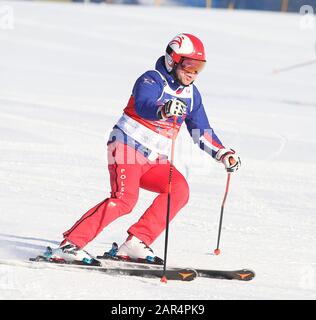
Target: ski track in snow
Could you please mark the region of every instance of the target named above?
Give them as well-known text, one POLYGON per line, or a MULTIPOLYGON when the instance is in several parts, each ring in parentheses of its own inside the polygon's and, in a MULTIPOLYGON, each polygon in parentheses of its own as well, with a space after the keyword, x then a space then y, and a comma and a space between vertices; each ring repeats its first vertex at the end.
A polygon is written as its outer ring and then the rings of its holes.
MULTIPOLYGON (((178 8, 161 8, 133 6, 92 5, 10 2, 15 14, 15 30, 0 30, 0 180, 0 220, 0 258, 17 261, 15 266, 0 265, 0 299, 201 299, 316 299, 316 293, 315 192, 316 188, 315 137, 316 96, 314 87, 316 75, 315 65, 274 75, 272 69, 311 59, 316 34, 299 28, 297 15, 287 14, 178 8), (182 31, 197 33, 204 40, 208 54, 208 63, 197 84, 204 98, 204 104, 212 125, 224 144, 234 148, 241 154, 242 168, 232 178, 224 215, 220 257, 212 254, 216 244, 220 207, 225 188, 226 174, 222 167, 194 146, 184 127, 181 131, 176 146, 175 164, 188 180, 191 190, 190 202, 171 223, 168 261, 169 265, 218 269, 252 268, 256 273, 256 279, 246 283, 201 278, 189 283, 170 282, 165 286, 157 280, 123 276, 114 277, 93 272, 24 268, 17 263, 41 253, 47 245, 57 246, 62 235, 86 210, 108 196, 109 188, 106 158, 106 143, 109 132, 125 106, 136 77, 147 69, 151 69, 170 38, 182 31)), ((122 217, 107 228, 87 249, 97 255, 108 249, 113 241, 122 242, 126 236, 125 230, 136 220, 153 200, 154 194, 141 190, 139 201, 132 214, 122 217)), ((163 256, 164 238, 163 234, 153 245, 156 254, 163 256)))

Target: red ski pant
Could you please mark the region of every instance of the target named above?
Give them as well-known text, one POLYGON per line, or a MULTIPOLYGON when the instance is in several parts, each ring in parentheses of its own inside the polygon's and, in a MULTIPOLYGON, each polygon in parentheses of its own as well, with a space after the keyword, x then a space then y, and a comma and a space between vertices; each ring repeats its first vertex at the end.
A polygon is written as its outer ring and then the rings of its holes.
MULTIPOLYGON (((160 160, 151 161, 144 157, 141 153, 136 151, 127 145, 120 143, 111 143, 108 148, 108 156, 111 187, 111 197, 106 199, 92 208, 87 212, 67 231, 63 234, 64 238, 82 248, 91 241, 109 224, 119 217, 131 212, 137 202, 139 194, 139 187, 154 192, 158 194, 150 206, 136 223, 128 229, 128 233, 132 234, 149 245, 165 230, 166 226, 167 202, 169 180, 170 164, 168 161, 161 162, 160 160), (134 155, 135 161, 127 161, 126 155, 134 155)), ((170 221, 188 201, 189 195, 189 187, 183 175, 175 168, 173 168, 172 179, 170 214, 170 221)))

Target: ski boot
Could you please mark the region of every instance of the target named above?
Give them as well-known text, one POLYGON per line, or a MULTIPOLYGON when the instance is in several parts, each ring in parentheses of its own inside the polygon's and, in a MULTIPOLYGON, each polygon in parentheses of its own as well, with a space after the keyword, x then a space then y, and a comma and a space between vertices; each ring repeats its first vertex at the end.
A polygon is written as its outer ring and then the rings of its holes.
POLYGON ((101 262, 97 260, 86 251, 67 241, 63 241, 59 247, 55 249, 50 248, 52 247, 47 247, 45 252, 43 256, 48 260, 52 262, 59 263, 79 264, 83 265, 87 265, 100 266, 101 262))

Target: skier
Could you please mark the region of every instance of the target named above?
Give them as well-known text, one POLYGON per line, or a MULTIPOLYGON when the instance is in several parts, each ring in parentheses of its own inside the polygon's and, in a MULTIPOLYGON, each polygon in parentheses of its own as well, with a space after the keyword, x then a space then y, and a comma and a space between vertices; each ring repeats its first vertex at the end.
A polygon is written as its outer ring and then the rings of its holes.
MULTIPOLYGON (((240 159, 233 150, 224 146, 211 128, 197 87, 193 84, 206 63, 206 57, 203 44, 195 35, 183 33, 176 36, 168 43, 165 54, 158 59, 154 70, 147 71, 138 78, 133 88, 132 93, 123 114, 114 127, 108 142, 108 167, 110 175, 111 191, 111 196, 89 210, 67 231, 63 233, 64 239, 58 248, 46 252, 46 256, 54 260, 72 261, 76 260, 88 264, 100 264, 83 248, 90 242, 108 225, 116 219, 132 211, 138 199, 139 187, 159 194, 137 222, 128 229, 128 236, 126 240, 114 254, 123 259, 139 259, 139 261, 164 262, 159 257, 155 256, 150 246, 155 240, 166 228, 166 213, 170 164, 168 157, 171 139, 175 137, 184 121, 195 143, 217 161, 223 163, 226 170, 230 172, 236 171, 241 165, 240 159)), ((189 188, 184 176, 174 167, 172 177, 170 220, 188 203, 189 193, 189 188)))

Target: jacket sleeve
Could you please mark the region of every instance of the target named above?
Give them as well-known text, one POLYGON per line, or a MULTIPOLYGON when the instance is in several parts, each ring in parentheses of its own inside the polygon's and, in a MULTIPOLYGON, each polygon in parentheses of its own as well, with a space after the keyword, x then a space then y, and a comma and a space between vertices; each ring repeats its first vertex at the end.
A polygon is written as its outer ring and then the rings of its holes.
POLYGON ((148 71, 138 78, 133 88, 132 94, 135 99, 135 110, 138 115, 143 118, 149 120, 158 120, 157 112, 158 104, 158 100, 162 94, 164 85, 163 81, 158 73, 154 71, 148 71))
POLYGON ((209 154, 214 158, 218 150, 225 148, 219 139, 210 125, 203 105, 201 96, 199 92, 194 85, 193 92, 193 106, 191 111, 188 115, 185 120, 187 128, 194 142, 194 143, 198 143, 201 149, 209 154))

